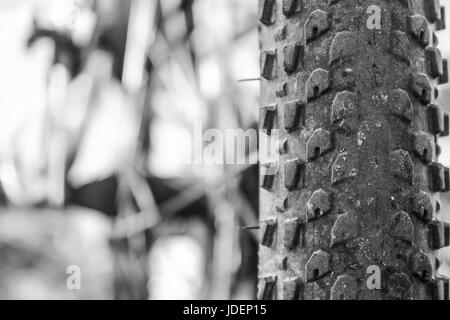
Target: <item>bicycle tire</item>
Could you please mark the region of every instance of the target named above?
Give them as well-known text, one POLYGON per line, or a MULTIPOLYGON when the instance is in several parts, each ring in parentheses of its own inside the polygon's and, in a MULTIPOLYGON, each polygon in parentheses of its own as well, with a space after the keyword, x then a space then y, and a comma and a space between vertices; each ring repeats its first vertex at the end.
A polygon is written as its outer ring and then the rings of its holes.
POLYGON ((258 25, 261 59, 261 89, 260 128, 279 144, 279 160, 275 163, 260 163, 260 233, 258 299, 311 300, 334 300, 449 299, 449 281, 438 274, 437 250, 450 245, 449 224, 439 221, 439 193, 450 190, 449 170, 437 162, 440 151, 436 138, 448 135, 448 116, 437 103, 438 93, 437 86, 448 81, 447 63, 437 48, 436 31, 445 28, 445 13, 438 0, 260 0, 258 25), (369 28, 367 22, 371 16, 370 5, 380 9, 381 28, 369 28), (376 273, 378 267, 381 275, 379 288, 368 285, 371 275, 376 273))

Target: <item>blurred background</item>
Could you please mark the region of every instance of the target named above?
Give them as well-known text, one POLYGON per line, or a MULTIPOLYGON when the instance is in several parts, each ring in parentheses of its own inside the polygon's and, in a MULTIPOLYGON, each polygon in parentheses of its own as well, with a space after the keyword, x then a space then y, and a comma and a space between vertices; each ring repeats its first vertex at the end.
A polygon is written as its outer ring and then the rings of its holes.
POLYGON ((0 196, 3 207, 0 216, 0 298, 75 299, 254 299, 256 283, 257 230, 250 228, 257 225, 258 178, 256 165, 193 165, 183 161, 193 148, 194 124, 201 121, 203 129, 257 128, 259 81, 238 81, 259 76, 256 2, 237 0, 220 1, 202 0, 38 0, 34 1, 0 0, 0 40, 3 44, 0 54, 0 196), (80 266, 81 290, 66 289, 67 269, 71 265, 80 266))
MULTIPOLYGON (((258 170, 256 165, 233 165, 187 164, 184 160, 192 153, 195 123, 201 122, 204 129, 257 128, 259 85, 259 63, 257 24, 257 0, 0 0, 0 114, 0 299, 252 299, 256 298, 258 201, 258 170), (67 266, 80 267, 81 290, 67 290, 67 266)), ((442 30, 438 35, 443 56, 450 57, 450 33, 442 30)), ((442 138, 441 162, 450 167, 450 140, 442 138)), ((441 89, 440 104, 449 112, 450 86, 441 89)), ((450 222, 450 198, 443 198, 442 219, 450 222)), ((247 147, 248 154, 257 151, 247 147)))

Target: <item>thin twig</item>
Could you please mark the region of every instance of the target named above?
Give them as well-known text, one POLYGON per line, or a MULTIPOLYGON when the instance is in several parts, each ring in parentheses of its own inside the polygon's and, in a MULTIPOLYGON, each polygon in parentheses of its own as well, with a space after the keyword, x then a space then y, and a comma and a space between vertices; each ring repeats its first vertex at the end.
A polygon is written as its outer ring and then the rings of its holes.
POLYGON ((262 79, 259 77, 255 78, 247 78, 239 79, 238 82, 248 82, 255 81, 259 81, 262 79))
POLYGON ((260 229, 260 226, 242 226, 238 227, 238 229, 244 231, 251 230, 255 230, 260 229))

